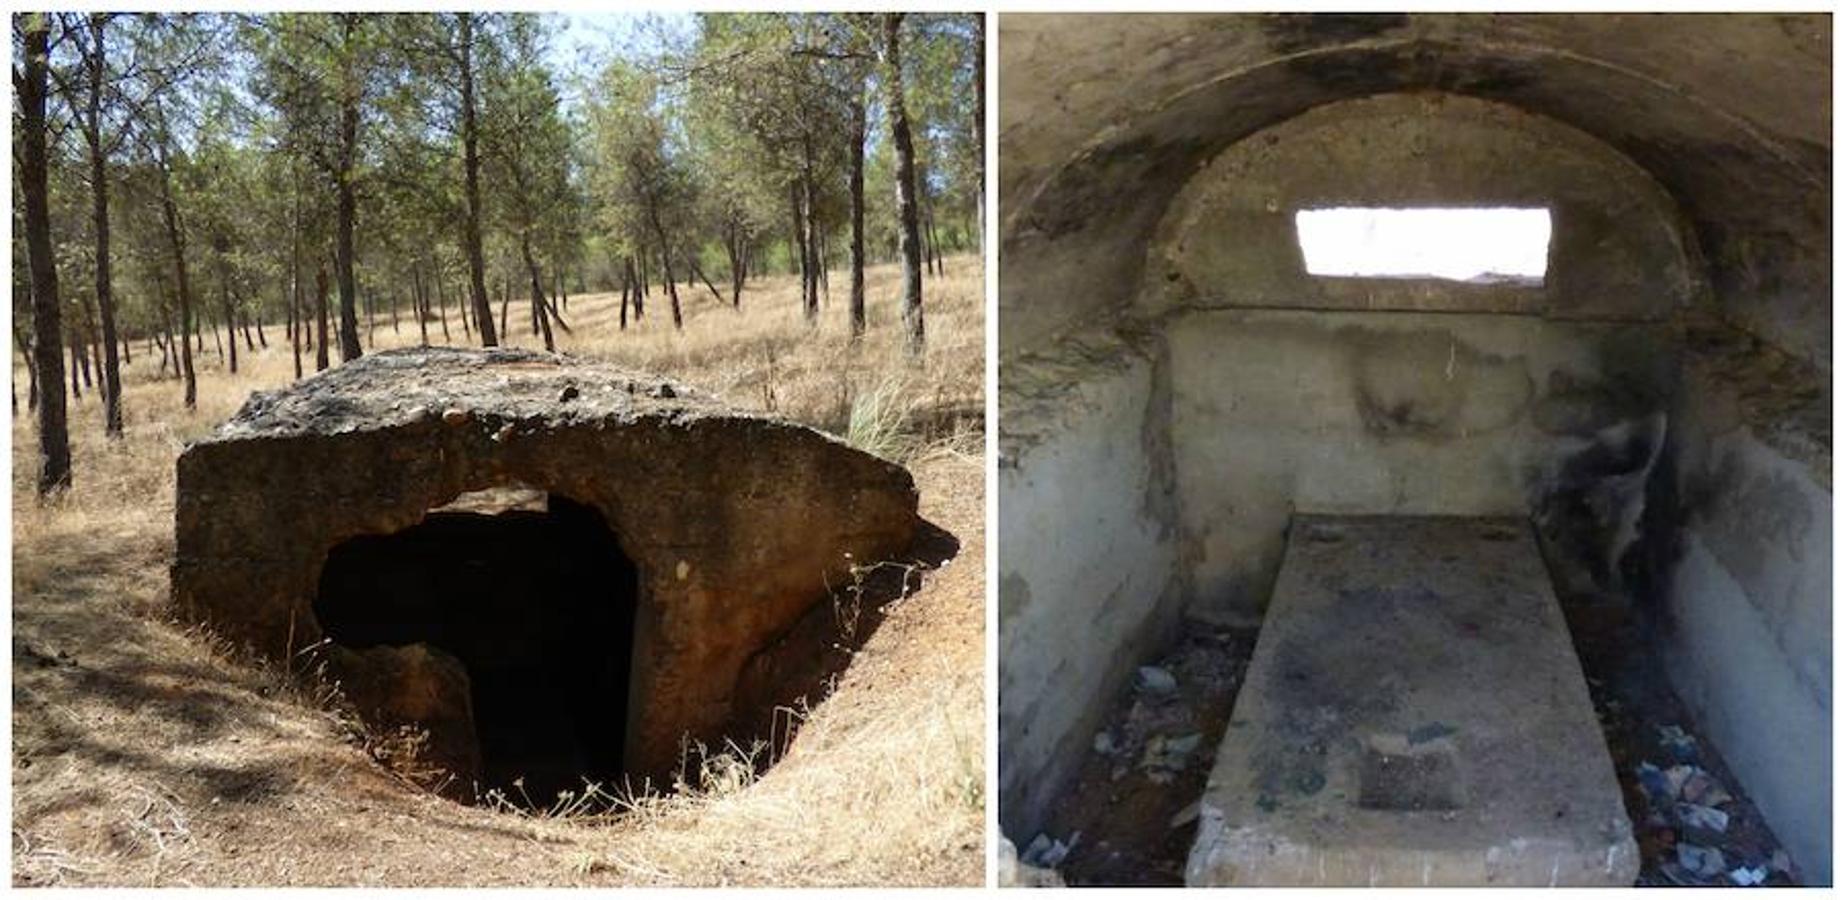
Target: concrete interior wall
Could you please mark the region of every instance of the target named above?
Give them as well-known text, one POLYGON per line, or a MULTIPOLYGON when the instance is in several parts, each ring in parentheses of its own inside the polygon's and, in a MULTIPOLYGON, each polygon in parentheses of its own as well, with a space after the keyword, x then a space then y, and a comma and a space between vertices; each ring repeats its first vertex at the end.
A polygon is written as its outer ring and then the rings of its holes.
POLYGON ((1000 570, 1000 686, 999 738, 1007 749, 1000 764, 1001 814, 1009 831, 1035 833, 1047 805, 1087 748, 1111 694, 1141 656, 1164 642, 1177 622, 1181 599, 1165 415, 1169 401, 1154 358, 1119 335, 1104 330, 1074 337, 1052 352, 1011 365, 1005 376, 1014 411, 1041 430, 1011 430, 1000 452, 999 503, 1018 512, 1000 518, 1000 542, 1008 549, 1000 570))
POLYGON ((1178 193, 1150 248, 1137 314, 1159 318, 1173 369, 1173 449, 1184 516, 1179 530, 1194 562, 1191 610, 1202 618, 1259 621, 1280 559, 1286 524, 1293 513, 1508 515, 1528 513, 1553 491, 1570 459, 1598 447, 1602 432, 1631 433, 1663 413, 1671 392, 1677 345, 1663 323, 1691 302, 1693 282, 1671 200, 1633 163, 1571 128, 1493 102, 1424 92, 1331 103, 1228 147, 1178 193), (1305 271, 1293 222, 1297 210, 1342 205, 1405 207, 1538 207, 1550 209, 1554 231, 1543 285, 1313 276, 1305 271))
POLYGON ((1811 883, 1830 883, 1830 18, 1817 16, 1008 16, 1001 20, 1001 257, 1002 825, 1028 840, 1106 697, 1150 639, 1170 629, 1179 611, 1255 620, 1265 600, 1289 512, 1528 513, 1577 569, 1552 567, 1560 595, 1581 589, 1625 594, 1660 623, 1672 679, 1811 883), (1291 210, 1335 201, 1352 205, 1545 205, 1554 211, 1551 274, 1542 288, 1306 277, 1293 239, 1291 210), (1598 509, 1593 521, 1552 521, 1563 506, 1598 509))
POLYGON ((1662 630, 1671 680, 1810 880, 1830 882, 1832 761, 1832 520, 1829 447, 1822 447, 1799 424, 1819 412, 1810 401, 1802 409, 1770 411, 1755 407, 1748 399, 1797 393, 1815 399, 1821 390, 1778 365, 1773 351, 1731 351, 1693 356, 1675 406, 1669 453, 1677 470, 1670 486, 1677 507, 1671 518, 1679 522, 1668 547, 1662 630))

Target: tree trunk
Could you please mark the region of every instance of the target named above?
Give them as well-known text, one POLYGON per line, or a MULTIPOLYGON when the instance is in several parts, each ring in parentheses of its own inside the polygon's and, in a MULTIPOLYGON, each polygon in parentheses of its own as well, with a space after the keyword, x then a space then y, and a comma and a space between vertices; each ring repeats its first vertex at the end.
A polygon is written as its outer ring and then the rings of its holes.
POLYGON ((316 285, 317 339, 315 343, 316 363, 316 371, 325 371, 329 365, 328 335, 329 323, 327 271, 324 261, 317 266, 316 285))
POLYGON ((412 297, 413 313, 419 326, 420 340, 420 345, 428 346, 429 340, 426 303, 420 269, 420 265, 413 263, 411 267, 412 281, 412 297))
POLYGON ((447 319, 447 301, 445 281, 441 267, 439 265, 433 274, 436 288, 444 343, 446 344, 451 342, 449 325, 447 319))
MULTIPOLYGON (((238 371, 238 358, 236 342, 236 325, 234 317, 234 309, 229 286, 228 276, 221 262, 220 267, 221 303, 225 321, 226 338, 229 344, 229 372, 235 375, 238 371)), ((216 336, 216 328, 213 335, 216 336)))
POLYGON ((850 199, 850 284, 849 308, 851 340, 857 341, 866 331, 866 316, 864 238, 864 217, 865 207, 864 188, 865 142, 867 126, 867 114, 864 94, 865 86, 862 79, 853 100, 853 122, 849 187, 850 199))
MULTIPOLYGON (((338 170, 336 174, 337 202, 336 273, 340 298, 340 350, 342 363, 359 358, 363 353, 357 330, 357 305, 359 301, 355 276, 354 232, 357 213, 357 190, 354 182, 358 151, 358 136, 360 124, 360 92, 355 86, 343 86, 339 112, 338 170)), ((344 51, 352 49, 359 13, 345 13, 340 16, 344 51)))
POLYGON ((185 257, 185 238, 171 188, 171 171, 167 143, 169 139, 163 115, 158 114, 160 119, 158 144, 162 214, 172 254, 176 277, 179 321, 181 374, 184 382, 184 407, 189 410, 196 408, 197 388, 190 341, 187 333, 196 331, 191 312, 191 285, 185 257))
POLYGON ((510 290, 503 280, 502 288, 501 307, 499 328, 502 335, 507 333, 508 316, 510 299, 510 290))
POLYGON ((802 233, 803 222, 801 186, 798 178, 790 181, 790 203, 791 219, 793 227, 789 241, 789 256, 792 273, 799 273, 801 280, 801 293, 804 315, 806 310, 807 285, 809 280, 808 261, 804 248, 802 233))
POLYGON ((985 92, 986 18, 984 13, 977 12, 973 14, 975 30, 975 68, 973 129, 977 160, 975 168, 976 174, 976 219, 979 237, 978 248, 983 257, 986 245, 985 190, 985 92))
POLYGON ((722 295, 700 268, 695 257, 688 257, 688 265, 695 277, 704 284, 717 302, 721 305, 724 299, 722 295))
POLYGON ((725 245, 728 261, 732 295, 731 296, 733 309, 740 308, 740 296, 747 273, 748 262, 741 227, 733 223, 728 228, 725 245))
POLYGON ((626 277, 634 287, 633 300, 633 317, 636 324, 644 318, 645 284, 644 276, 637 275, 637 264, 635 259, 631 254, 626 260, 626 277))
POLYGON ((531 251, 529 234, 522 234, 521 239, 521 251, 530 279, 532 312, 535 324, 541 328, 546 352, 556 352, 554 337, 543 291, 541 274, 531 251))
POLYGON ((74 400, 81 401, 83 393, 80 380, 82 367, 79 363, 81 358, 73 330, 64 343, 68 345, 70 358, 69 367, 71 396, 74 400))
POLYGON ((804 278, 803 308, 805 317, 810 324, 817 323, 819 304, 820 261, 816 252, 817 237, 815 226, 815 189, 813 176, 811 138, 804 135, 803 144, 803 162, 800 180, 801 188, 801 232, 804 278))
POLYGON ((883 55, 887 114, 891 124, 892 142, 896 157, 896 190, 899 221, 899 248, 902 259, 902 311, 907 351, 918 356, 924 348, 924 329, 921 262, 918 234, 915 153, 903 88, 900 28, 904 13, 883 13, 883 55))
POLYGON ((648 213, 660 246, 661 260, 664 272, 664 280, 669 296, 675 330, 682 330, 683 324, 681 305, 670 263, 670 245, 660 217, 657 205, 651 202, 650 198, 648 213))
POLYGON ((106 62, 105 26, 109 17, 102 13, 91 13, 87 20, 92 45, 85 56, 88 84, 83 129, 89 155, 92 195, 92 219, 95 255, 95 294, 104 346, 102 364, 105 434, 112 439, 122 435, 120 360, 116 352, 117 329, 112 283, 111 237, 108 210, 108 187, 101 118, 106 62))
POLYGON ((35 363, 31 345, 19 326, 23 323, 14 322, 14 333, 15 343, 25 363, 29 381, 28 402, 28 411, 36 410, 39 396, 37 377, 37 367, 35 363))
POLYGON ((492 313, 485 283, 485 268, 481 231, 481 205, 479 179, 478 133, 473 60, 473 17, 471 13, 457 13, 460 37, 460 44, 458 56, 461 92, 461 113, 464 156, 465 192, 464 242, 468 260, 471 296, 475 321, 484 347, 498 346, 498 339, 492 323, 492 313))
POLYGON ((49 85, 49 13, 29 14, 16 14, 24 32, 24 77, 15 76, 21 131, 20 189, 24 199, 25 231, 31 276, 34 337, 34 360, 41 389, 38 417, 41 463, 37 485, 41 497, 70 486, 72 478, 63 377, 61 309, 49 214, 46 99, 49 85))
POLYGON ((621 288, 622 292, 619 310, 619 329, 625 331, 628 323, 629 293, 632 280, 624 273, 621 288))
POLYGON ((302 329, 301 324, 301 296, 298 266, 298 254, 291 253, 293 265, 290 275, 290 283, 287 289, 287 336, 290 346, 294 369, 294 376, 297 380, 302 377, 301 344, 302 329))

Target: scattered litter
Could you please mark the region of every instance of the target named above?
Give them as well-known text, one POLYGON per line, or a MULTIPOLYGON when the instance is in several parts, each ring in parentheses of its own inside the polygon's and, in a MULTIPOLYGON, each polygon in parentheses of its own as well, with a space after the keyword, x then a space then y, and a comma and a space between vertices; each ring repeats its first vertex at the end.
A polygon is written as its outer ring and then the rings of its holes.
POLYGON ((1680 802, 1675 808, 1679 820, 1688 827, 1704 829, 1721 834, 1727 830, 1730 817, 1722 810, 1698 804, 1680 802))
POLYGON ((1733 802, 1735 798, 1707 772, 1697 769, 1686 781, 1680 790, 1680 796, 1688 802, 1711 806, 1719 806, 1733 802))
POLYGON ((1202 736, 1196 732, 1177 737, 1155 736, 1146 743, 1139 766, 1155 783, 1166 784, 1188 767, 1191 754, 1196 751, 1202 740, 1202 736))
POLYGON ((1669 758, 1665 769, 1651 761, 1642 761, 1633 769, 1649 803, 1642 820, 1646 843, 1664 857, 1650 875, 1643 872, 1641 884, 1665 883, 1695 886, 1732 884, 1746 886, 1799 881, 1785 852, 1758 839, 1743 806, 1714 773, 1697 765, 1698 740, 1678 726, 1658 727, 1660 755, 1669 758))
POLYGON ((1113 733, 1105 729, 1096 733, 1093 742, 1094 752, 1105 756, 1114 754, 1116 745, 1113 733))
POLYGON ((1140 666, 1137 672, 1136 689, 1143 693, 1158 696, 1168 695, 1177 691, 1178 685, 1173 675, 1165 669, 1157 666, 1140 666))
POLYGON ((1767 869, 1760 867, 1755 868, 1739 867, 1730 871, 1729 877, 1733 883, 1744 887, 1759 885, 1765 882, 1767 878, 1767 869))
POLYGON ((1439 721, 1435 721, 1417 727, 1407 732, 1407 739, 1410 745, 1419 745, 1455 734, 1457 729, 1439 721))
POLYGON ((1698 745, 1696 738, 1686 733, 1679 725, 1668 725, 1659 727, 1659 745, 1669 753, 1676 761, 1688 763, 1697 761, 1698 745))
POLYGON ((1200 812, 1201 801, 1193 801, 1173 816, 1170 821, 1170 827, 1175 829, 1180 828, 1196 820, 1200 812))
POLYGON ((1642 762, 1636 770, 1638 779, 1649 798, 1656 806, 1672 802, 1677 796, 1676 790, 1672 788, 1664 772, 1649 762, 1642 762))
POLYGON ((1704 879, 1724 873, 1725 863, 1722 853, 1716 849, 1694 844, 1680 843, 1676 845, 1678 865, 1686 872, 1704 879))
POLYGON ((1020 857, 1020 861, 1027 866, 1044 869, 1055 869, 1061 864, 1080 839, 1081 831, 1072 834, 1070 841, 1066 843, 1041 833, 1030 842, 1025 851, 1020 857))

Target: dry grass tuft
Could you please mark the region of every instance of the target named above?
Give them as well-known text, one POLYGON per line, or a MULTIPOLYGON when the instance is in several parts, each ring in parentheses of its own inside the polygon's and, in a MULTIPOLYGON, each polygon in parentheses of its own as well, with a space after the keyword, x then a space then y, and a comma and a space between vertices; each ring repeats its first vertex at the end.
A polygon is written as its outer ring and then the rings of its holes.
MULTIPOLYGON (((665 298, 656 287, 645 319, 619 331, 614 295, 573 296, 560 350, 671 375, 747 409, 769 411, 828 430, 869 451, 908 463, 917 474, 926 517, 961 539, 961 554, 930 576, 920 592, 898 603, 826 703, 796 713, 803 726, 783 760, 765 772, 753 763, 761 748, 690 748, 699 782, 665 797, 600 786, 547 806, 509 798, 489 807, 465 808, 417 791, 373 760, 406 754, 413 737, 363 734, 307 663, 282 667, 244 660, 203 631, 168 622, 166 570, 172 559, 173 464, 181 447, 233 413, 251 391, 288 384, 293 366, 280 328, 268 328, 269 347, 245 354, 234 378, 220 364, 211 335, 197 358, 199 409, 183 410, 180 387, 139 344, 124 372, 125 438, 104 441, 95 395, 71 403, 75 487, 44 504, 33 495, 36 448, 31 416, 14 418, 14 880, 16 884, 978 884, 983 827, 983 284, 979 260, 960 256, 926 286, 929 346, 920 360, 905 356, 896 327, 896 267, 868 271, 870 331, 859 343, 847 340, 844 276, 816 326, 801 320, 796 280, 785 275, 752 284, 737 312, 700 287, 682 290, 686 329, 674 332, 665 298)), ((418 329, 406 315, 394 333, 385 314, 372 331, 376 349, 417 343, 418 329)), ((541 348, 514 301, 511 344, 541 348)), ((15 380, 23 402, 25 375, 15 356, 15 380)), ((458 319, 450 318, 452 343, 464 343, 458 319)))

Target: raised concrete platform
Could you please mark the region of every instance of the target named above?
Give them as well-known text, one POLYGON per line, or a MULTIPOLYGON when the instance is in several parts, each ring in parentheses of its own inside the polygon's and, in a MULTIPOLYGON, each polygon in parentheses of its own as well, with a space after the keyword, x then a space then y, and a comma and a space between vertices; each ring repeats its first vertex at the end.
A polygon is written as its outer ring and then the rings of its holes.
POLYGON ((1632 885, 1639 860, 1612 766, 1565 624, 1527 522, 1514 519, 1296 516, 1261 636, 1205 792, 1185 880, 1191 885, 1632 885))

